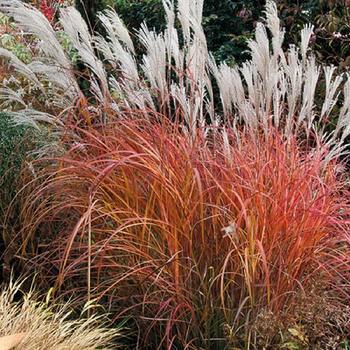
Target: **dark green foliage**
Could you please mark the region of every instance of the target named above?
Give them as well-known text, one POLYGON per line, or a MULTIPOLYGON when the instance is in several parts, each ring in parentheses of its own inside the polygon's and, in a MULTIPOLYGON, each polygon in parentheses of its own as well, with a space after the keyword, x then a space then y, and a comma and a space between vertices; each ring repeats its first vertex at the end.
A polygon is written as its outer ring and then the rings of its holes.
MULTIPOLYGON (((204 4, 203 23, 205 32, 207 37, 209 50, 213 53, 217 61, 227 61, 228 63, 241 62, 249 58, 246 51, 247 47, 247 40, 252 37, 256 23, 263 14, 265 4, 265 0, 241 0, 237 1, 229 0, 205 0, 204 4)), ((119 15, 121 16, 128 28, 134 30, 140 27, 141 24, 144 20, 150 28, 154 28, 158 30, 163 29, 165 24, 164 13, 161 0, 114 0, 114 7, 119 15)), ((298 31, 287 35, 287 41, 292 42, 299 40, 296 35, 305 23, 307 23, 314 12, 303 11, 304 7, 309 10, 315 8, 314 4, 315 0, 301 2, 289 1, 279 1, 278 5, 281 11, 283 24, 287 27, 289 33, 290 29, 298 31)))
POLYGON ((0 181, 2 196, 6 190, 12 192, 16 178, 20 172, 23 160, 25 156, 26 148, 26 143, 25 139, 28 132, 28 128, 24 126, 18 126, 14 127, 9 116, 1 112, 0 117, 0 181))
MULTIPOLYGON (((251 37, 254 29, 254 24, 261 14, 264 3, 263 1, 256 6, 250 1, 243 0, 239 1, 225 0, 220 1, 212 0, 206 0, 204 3, 203 24, 207 36, 209 49, 213 53, 217 60, 226 60, 230 61, 235 60, 240 62, 248 57, 245 52, 246 48, 246 40, 251 37)), ((138 0, 134 1, 126 0, 114 0, 114 6, 117 12, 121 17, 128 28, 136 29, 140 27, 141 23, 145 21, 149 27, 159 30, 163 29, 165 24, 164 13, 161 0, 138 0)))
POLYGON ((9 116, 4 113, 0 113, 0 227, 1 231, 0 238, 0 279, 4 278, 3 263, 4 258, 3 253, 5 249, 2 232, 4 228, 3 225, 5 214, 8 207, 15 196, 19 181, 22 167, 27 152, 33 139, 34 134, 28 127, 22 126, 14 126, 9 116))
MULTIPOLYGON (((350 51, 349 47, 350 33, 350 4, 345 0, 334 0, 330 1, 318 0, 301 0, 297 1, 287 0, 276 0, 282 24, 286 29, 285 46, 300 41, 300 31, 306 23, 314 23, 316 35, 313 39, 313 45, 318 59, 330 63, 339 64, 344 67, 350 64, 350 51), (339 33, 343 36, 338 36, 334 33, 339 33)), ((204 0, 204 9, 203 23, 206 34, 209 48, 219 62, 225 60, 229 63, 241 62, 248 58, 246 51, 246 41, 252 37, 256 22, 263 14, 265 0, 204 0)), ((161 0, 89 0, 84 2, 93 26, 97 25, 94 18, 96 12, 108 6, 113 6, 131 31, 136 31, 145 20, 149 27, 159 30, 163 29, 165 24, 164 13, 161 0)), ((81 0, 77 0, 77 5, 82 11, 81 0)))
POLYGON ((164 11, 161 0, 122 0, 114 0, 114 7, 116 11, 122 18, 129 29, 137 29, 140 27, 141 23, 145 21, 150 28, 154 28, 158 30, 164 29, 165 25, 164 11))
MULTIPOLYGON (((350 64, 350 3, 346 0, 300 0, 296 1, 288 0, 276 0, 282 24, 286 29, 285 46, 299 42, 300 38, 300 31, 306 23, 311 23, 315 25, 315 35, 312 39, 313 48, 319 61, 339 65, 343 68, 347 68, 350 64)), ((239 63, 249 58, 246 52, 246 42, 252 36, 256 22, 263 14, 265 0, 204 0, 204 9, 203 24, 207 37, 209 50, 213 52, 215 58, 219 61, 225 60, 229 63, 239 63)), ((100 29, 96 17, 96 12, 109 6, 114 7, 131 31, 136 31, 145 20, 149 27, 159 30, 163 29, 165 24, 164 13, 161 0, 77 0, 77 7, 86 19, 88 16, 91 27, 100 29)))
POLYGON ((320 7, 314 15, 314 21, 316 25, 316 33, 315 48, 318 60, 330 64, 339 65, 343 69, 347 69, 350 65, 350 48, 349 44, 350 40, 350 2, 346 0, 320 1, 321 3, 320 7))
POLYGON ((34 147, 38 132, 29 127, 22 125, 18 125, 14 126, 12 122, 11 117, 4 113, 0 113, 0 220, 2 220, 3 215, 16 193, 19 183, 21 171, 28 152, 34 147))
POLYGON ((252 1, 243 0, 239 1, 225 0, 221 1, 211 0, 206 0, 204 6, 203 23, 208 42, 208 47, 213 53, 217 61, 242 62, 250 57, 246 52, 246 45, 247 39, 251 38, 253 34, 254 28, 256 22, 262 14, 264 1, 256 1, 254 5, 252 1))
POLYGON ((76 0, 76 7, 80 12, 89 25, 90 29, 94 29, 97 25, 97 21, 96 16, 97 12, 100 11, 109 6, 113 6, 113 0, 76 0))

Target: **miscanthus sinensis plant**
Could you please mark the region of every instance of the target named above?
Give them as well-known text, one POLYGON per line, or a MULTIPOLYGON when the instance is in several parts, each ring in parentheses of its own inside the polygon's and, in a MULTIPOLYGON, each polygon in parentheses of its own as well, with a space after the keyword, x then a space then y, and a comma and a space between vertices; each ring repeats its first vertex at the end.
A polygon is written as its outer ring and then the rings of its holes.
POLYGON ((335 75, 336 67, 320 67, 308 46, 314 27, 308 24, 301 32, 300 47, 292 46, 283 51, 284 30, 280 24, 275 3, 270 0, 266 3, 265 19, 256 26, 255 38, 248 43, 251 59, 239 66, 229 66, 225 62, 217 64, 208 51, 205 37, 201 23, 202 19, 203 0, 178 0, 176 8, 172 0, 163 0, 167 23, 166 29, 161 34, 149 29, 145 23, 135 35, 144 48, 142 59, 138 59, 132 37, 115 11, 111 9, 99 13, 98 17, 105 30, 106 36, 91 32, 77 10, 72 7, 60 9, 60 25, 75 49, 81 64, 85 65, 84 76, 89 85, 89 97, 82 92, 74 66, 59 41, 54 29, 42 13, 33 7, 16 0, 0 0, 0 10, 13 18, 24 35, 29 35, 36 39, 37 45, 32 63, 25 64, 4 48, 0 48, 0 54, 13 67, 12 74, 22 76, 41 94, 45 96, 45 103, 37 105, 21 90, 11 89, 11 85, 4 86, 0 92, 4 105, 13 110, 16 122, 36 125, 43 122, 62 127, 72 114, 78 116, 79 122, 105 122, 122 117, 125 111, 140 110, 147 119, 152 111, 180 121, 187 131, 193 135, 198 127, 209 127, 224 125, 235 131, 242 126, 251 131, 263 130, 267 134, 272 126, 277 127, 287 139, 300 132, 307 137, 316 134, 325 137, 325 129, 338 101, 342 102, 334 130, 326 139, 331 143, 337 143, 331 156, 342 150, 342 143, 350 132, 350 82, 347 75, 335 75), (315 98, 316 89, 320 79, 324 79, 326 85, 320 102, 316 107, 315 98), (221 102, 214 104, 213 80, 219 89, 221 102), (175 26, 176 19, 180 24, 180 29, 175 26))

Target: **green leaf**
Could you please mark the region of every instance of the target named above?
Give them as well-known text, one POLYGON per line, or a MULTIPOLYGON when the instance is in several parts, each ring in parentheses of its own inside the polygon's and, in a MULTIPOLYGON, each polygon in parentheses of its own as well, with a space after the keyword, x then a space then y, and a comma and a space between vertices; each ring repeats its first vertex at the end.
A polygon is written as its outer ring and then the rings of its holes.
POLYGON ((14 45, 15 43, 15 38, 10 34, 4 33, 0 38, 1 44, 4 48, 8 48, 14 45))

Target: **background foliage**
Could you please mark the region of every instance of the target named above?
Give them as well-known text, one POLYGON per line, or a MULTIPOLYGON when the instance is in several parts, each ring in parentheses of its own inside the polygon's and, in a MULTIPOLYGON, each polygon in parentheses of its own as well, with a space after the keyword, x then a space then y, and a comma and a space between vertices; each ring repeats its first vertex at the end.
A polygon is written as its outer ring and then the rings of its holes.
MULTIPOLYGON (((350 63, 350 50, 348 45, 350 38, 350 2, 346 0, 300 0, 296 1, 288 0, 277 0, 278 7, 282 24, 286 29, 285 45, 295 44, 300 41, 299 32, 306 23, 311 23, 315 25, 315 34, 313 38, 313 47, 319 60, 326 63, 339 65, 343 69, 348 67, 350 63)), ((209 49, 213 52, 215 58, 219 61, 225 60, 229 63, 242 62, 247 58, 246 47, 247 39, 251 38, 256 22, 262 16, 266 0, 223 0, 219 1, 211 0, 205 0, 203 23, 207 37, 209 49)), ((109 7, 114 7, 123 19, 128 28, 133 28, 134 32, 145 20, 150 28, 162 29, 165 25, 164 12, 161 0, 75 0, 76 6, 88 22, 91 28, 100 28, 95 13, 109 7)), ((71 4, 74 0, 26 0, 41 9, 44 14, 51 19, 56 17, 59 7, 71 4)), ((0 38, 8 45, 8 38, 0 38)), ((17 50, 23 50, 20 46, 17 50)))
MULTIPOLYGON (((277 2, 283 26, 286 28, 286 35, 285 46, 300 41, 299 32, 306 23, 311 23, 315 24, 314 49, 316 50, 318 59, 329 63, 338 64, 342 67, 347 67, 350 63, 350 51, 348 43, 350 39, 350 2, 346 0, 334 0, 330 1, 318 0, 304 0, 297 1, 281 0, 277 2)), ((207 36, 209 49, 211 50, 218 61, 225 60, 230 63, 241 62, 248 58, 246 51, 246 40, 251 38, 257 20, 262 16, 265 4, 265 0, 241 0, 237 1, 229 0, 205 0, 204 7, 203 25, 207 36)), ((91 0, 85 1, 83 7, 80 0, 77 0, 77 8, 82 11, 86 19, 87 14, 93 27, 97 25, 94 15, 97 11, 112 5, 124 21, 128 28, 139 28, 142 22, 146 21, 150 28, 162 29, 165 25, 163 8, 161 0, 91 0)))
POLYGON ((14 127, 9 116, 4 113, 0 113, 0 155, 1 153, 0 162, 0 205, 2 210, 6 203, 7 205, 9 200, 14 194, 14 190, 19 177, 22 165, 25 159, 26 153, 31 147, 32 139, 34 135, 34 131, 30 128, 23 126, 18 126, 14 127))

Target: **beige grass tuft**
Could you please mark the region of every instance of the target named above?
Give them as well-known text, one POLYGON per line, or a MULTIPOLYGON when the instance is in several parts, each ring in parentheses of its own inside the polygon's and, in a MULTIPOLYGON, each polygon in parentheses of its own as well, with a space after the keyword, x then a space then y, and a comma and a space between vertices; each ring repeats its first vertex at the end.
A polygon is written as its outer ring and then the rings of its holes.
POLYGON ((20 350, 76 350, 113 349, 117 348, 116 344, 112 342, 119 336, 119 330, 106 328, 106 319, 102 316, 98 316, 82 317, 78 319, 73 319, 72 315, 72 311, 69 304, 57 306, 51 306, 44 302, 39 301, 39 296, 36 292, 31 291, 26 294, 17 302, 14 296, 20 294, 21 283, 11 283, 0 290, 0 350, 7 350, 11 349, 20 350))

